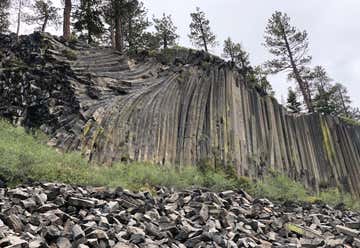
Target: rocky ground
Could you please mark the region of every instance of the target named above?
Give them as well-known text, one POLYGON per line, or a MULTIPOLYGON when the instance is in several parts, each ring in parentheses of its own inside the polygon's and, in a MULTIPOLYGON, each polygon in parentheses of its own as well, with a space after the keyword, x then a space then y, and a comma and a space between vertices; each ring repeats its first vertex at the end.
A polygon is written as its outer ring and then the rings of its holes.
POLYGON ((149 192, 135 193, 120 188, 113 190, 90 187, 77 187, 68 185, 48 183, 42 184, 38 183, 30 186, 22 186, 12 189, 0 188, 0 247, 57 247, 61 248, 74 247, 115 247, 119 248, 134 247, 169 247, 174 248, 199 247, 360 247, 360 213, 345 211, 339 206, 335 209, 323 204, 302 204, 289 202, 281 205, 276 205, 266 199, 254 199, 244 191, 211 192, 206 189, 198 189, 175 191, 165 188, 158 188, 154 197, 149 192))

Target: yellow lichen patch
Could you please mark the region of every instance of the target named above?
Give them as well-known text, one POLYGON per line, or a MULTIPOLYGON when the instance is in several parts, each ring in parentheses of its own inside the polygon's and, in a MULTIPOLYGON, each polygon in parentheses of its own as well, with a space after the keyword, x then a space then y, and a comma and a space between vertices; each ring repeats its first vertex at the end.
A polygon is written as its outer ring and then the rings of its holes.
POLYGON ((323 119, 324 118, 320 118, 320 123, 322 131, 324 146, 329 159, 331 159, 335 156, 335 152, 333 147, 330 142, 330 131, 326 123, 323 119))
POLYGON ((98 127, 94 133, 93 137, 92 138, 91 147, 95 147, 94 146, 99 136, 103 133, 104 129, 102 127, 98 127))
POLYGON ((91 126, 91 122, 88 121, 85 125, 83 129, 83 136, 86 137, 90 130, 91 126))
POLYGON ((305 234, 304 230, 296 225, 291 223, 289 223, 285 225, 285 227, 288 231, 293 232, 298 234, 303 235, 305 234))

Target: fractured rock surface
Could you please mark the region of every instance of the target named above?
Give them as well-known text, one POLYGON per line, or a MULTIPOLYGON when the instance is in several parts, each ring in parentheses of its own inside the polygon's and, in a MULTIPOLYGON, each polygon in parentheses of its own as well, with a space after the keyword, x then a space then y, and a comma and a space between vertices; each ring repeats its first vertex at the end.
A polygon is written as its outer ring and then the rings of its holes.
POLYGON ((314 204, 287 202, 282 205, 274 204, 266 199, 254 199, 242 190, 236 191, 214 192, 204 189, 196 189, 177 191, 166 188, 157 188, 155 197, 146 192, 134 193, 120 188, 112 190, 92 187, 78 187, 62 184, 46 183, 30 185, 26 185, 13 189, 0 189, 0 247, 57 247, 61 248, 80 247, 101 247, 134 248, 159 247, 163 248, 210 247, 234 248, 239 247, 360 247, 360 213, 330 207, 321 203, 314 204), (35 206, 29 206, 23 202, 36 202, 35 206))
POLYGON ((91 160, 104 163, 135 160, 166 164, 194 165, 201 161, 211 161, 217 166, 232 165, 239 174, 255 178, 263 176, 270 168, 284 172, 294 179, 300 180, 311 188, 318 190, 320 186, 337 186, 360 197, 360 185, 358 181, 360 174, 360 127, 349 125, 336 118, 316 114, 297 116, 291 115, 271 97, 249 88, 238 70, 222 60, 201 52, 191 51, 174 57, 170 62, 160 63, 160 59, 145 57, 132 60, 108 48, 95 48, 79 44, 67 44, 56 38, 36 33, 30 36, 25 36, 19 44, 12 45, 14 37, 2 36, 0 40, 2 68, 0 72, 0 115, 27 126, 40 127, 53 137, 52 144, 67 150, 79 150, 91 160))

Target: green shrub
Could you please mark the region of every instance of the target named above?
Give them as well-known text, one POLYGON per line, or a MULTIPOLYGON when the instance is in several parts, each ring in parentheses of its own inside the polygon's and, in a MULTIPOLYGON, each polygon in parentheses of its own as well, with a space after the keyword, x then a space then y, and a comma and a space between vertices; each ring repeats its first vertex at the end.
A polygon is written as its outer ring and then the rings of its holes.
POLYGON ((359 200, 355 199, 348 193, 341 192, 339 189, 335 188, 331 188, 320 192, 318 196, 319 200, 320 200, 330 205, 335 206, 344 203, 347 208, 356 210, 360 210, 360 204, 359 200))
POLYGON ((344 116, 340 116, 340 119, 347 124, 355 126, 360 126, 360 122, 359 121, 349 117, 344 116))
POLYGON ((77 57, 76 53, 71 50, 67 49, 63 49, 65 50, 62 50, 62 54, 68 59, 71 60, 76 60, 77 58, 77 57))
POLYGON ((286 176, 281 174, 276 173, 265 177, 263 180, 258 182, 252 187, 251 192, 255 195, 268 198, 272 200, 279 201, 304 201, 308 196, 307 190, 305 188, 302 184, 295 181, 286 176))

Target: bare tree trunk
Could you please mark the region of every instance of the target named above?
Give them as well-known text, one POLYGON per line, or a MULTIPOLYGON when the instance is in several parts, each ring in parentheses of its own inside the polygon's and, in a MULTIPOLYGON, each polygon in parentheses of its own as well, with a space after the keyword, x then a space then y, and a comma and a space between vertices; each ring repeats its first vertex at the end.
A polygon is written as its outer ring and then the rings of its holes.
POLYGON ((204 47, 206 52, 208 52, 207 41, 206 40, 202 26, 201 24, 201 31, 203 42, 204 47))
POLYGON ((71 14, 72 4, 71 0, 65 0, 64 12, 63 29, 63 36, 65 40, 69 40, 70 38, 70 27, 71 23, 70 22, 71 14))
POLYGON ((17 27, 17 34, 16 32, 17 36, 17 40, 19 40, 20 27, 21 21, 21 12, 22 4, 22 0, 19 0, 19 7, 18 12, 17 27))
POLYGON ((45 31, 47 24, 48 20, 48 16, 46 16, 43 23, 42 27, 41 31, 42 29, 42 32, 46 32, 45 31))
POLYGON ((291 65, 295 78, 298 83, 303 96, 304 100, 309 112, 314 112, 314 110, 311 97, 309 86, 307 82, 303 80, 297 67, 294 61, 293 55, 287 38, 285 34, 285 31, 283 31, 283 37, 285 42, 291 65))
POLYGON ((122 18, 121 16, 117 16, 115 22, 115 42, 116 46, 115 47, 118 51, 123 52, 124 45, 123 43, 123 39, 122 22, 122 18))
POLYGON ((116 48, 115 32, 114 30, 115 28, 115 23, 113 18, 111 21, 110 30, 111 46, 112 48, 116 48))

